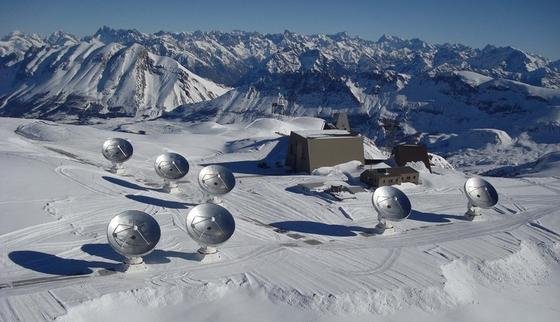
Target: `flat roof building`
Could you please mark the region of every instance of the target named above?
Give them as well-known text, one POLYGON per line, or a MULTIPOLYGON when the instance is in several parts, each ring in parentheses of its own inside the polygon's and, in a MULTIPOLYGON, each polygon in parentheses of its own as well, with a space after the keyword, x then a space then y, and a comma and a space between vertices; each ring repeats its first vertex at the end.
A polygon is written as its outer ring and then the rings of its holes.
POLYGON ((428 154, 427 149, 424 145, 410 144, 402 144, 394 147, 392 151, 396 164, 401 167, 405 166, 409 162, 423 162, 427 169, 432 173, 428 154))
POLYGON ((378 187, 399 184, 407 182, 418 184, 419 182, 419 173, 411 167, 405 166, 407 167, 386 168, 368 169, 362 172, 360 176, 360 180, 370 186, 374 187, 378 187))
POLYGON ((343 130, 318 130, 314 131, 292 131, 290 134, 286 164, 292 168, 295 172, 305 172, 309 173, 318 168, 327 166, 331 166, 355 160, 360 161, 363 165, 364 161, 363 139, 361 135, 343 130))

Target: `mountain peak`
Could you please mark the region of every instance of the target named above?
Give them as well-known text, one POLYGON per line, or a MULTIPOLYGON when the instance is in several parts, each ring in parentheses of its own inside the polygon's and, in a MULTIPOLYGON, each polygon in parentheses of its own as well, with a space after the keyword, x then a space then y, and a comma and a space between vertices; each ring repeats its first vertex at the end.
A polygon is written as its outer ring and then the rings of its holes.
POLYGON ((122 42, 128 44, 138 42, 143 39, 147 38, 147 35, 135 29, 115 29, 104 25, 96 31, 94 35, 90 37, 85 37, 84 40, 89 40, 93 38, 96 38, 105 43, 116 42, 122 42))
POLYGON ((15 37, 24 37, 26 34, 23 32, 19 30, 14 30, 3 37, 2 40, 4 41, 10 38, 15 37))
POLYGON ((545 66, 548 64, 548 60, 540 56, 528 53, 522 50, 509 46, 501 46, 487 45, 478 51, 478 57, 473 60, 473 64, 478 67, 487 69, 490 68, 501 68, 518 73, 529 72, 545 66))
POLYGON ((401 49, 406 48, 413 50, 424 50, 432 47, 431 45, 417 38, 408 39, 404 39, 397 36, 394 36, 383 34, 376 43, 382 48, 385 48, 391 50, 397 50, 401 49))
POLYGON ((330 38, 333 39, 345 39, 350 38, 350 37, 349 33, 345 31, 341 31, 334 34, 329 35, 330 38))
POLYGON ((397 36, 387 35, 388 34, 383 34, 377 41, 377 43, 389 43, 402 42, 405 40, 397 36))
POLYGON ((30 34, 19 31, 14 31, 3 37, 0 41, 0 57, 12 54, 15 54, 15 61, 21 60, 25 54, 30 48, 35 47, 41 47, 45 45, 44 41, 39 35, 35 34, 30 34))
POLYGON ((45 38, 46 42, 52 45, 56 46, 73 45, 79 43, 79 39, 75 36, 73 34, 67 33, 61 30, 52 33, 45 38))
POLYGON ((16 38, 25 39, 29 39, 38 40, 42 38, 37 34, 33 33, 27 33, 17 30, 15 30, 2 37, 1 41, 11 41, 9 40, 16 38))

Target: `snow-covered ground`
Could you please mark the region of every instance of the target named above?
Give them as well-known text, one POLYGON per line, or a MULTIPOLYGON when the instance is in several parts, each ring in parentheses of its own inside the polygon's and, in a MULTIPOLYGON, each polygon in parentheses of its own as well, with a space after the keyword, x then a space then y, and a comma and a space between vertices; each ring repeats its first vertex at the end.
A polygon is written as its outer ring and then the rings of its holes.
MULTIPOLYGON (((421 172, 421 185, 404 184, 399 186, 410 198, 414 209, 409 219, 397 224, 397 233, 385 236, 373 235, 370 230, 377 222, 371 202, 371 191, 358 193, 355 198, 338 202, 317 194, 305 194, 296 186, 303 182, 346 181, 354 183, 359 171, 352 162, 336 169, 322 169, 314 175, 290 175, 278 166, 289 130, 318 129, 323 123, 310 117, 286 121, 259 119, 248 125, 207 123, 191 124, 158 120, 140 123, 114 121, 94 126, 67 125, 35 120, 0 118, 0 321, 33 321, 58 319, 64 321, 136 320, 241 321, 405 321, 557 321, 560 314, 557 304, 560 297, 560 168, 555 154, 530 169, 530 176, 511 178, 487 177, 500 193, 500 202, 492 209, 485 210, 480 221, 465 221, 466 200, 461 190, 466 174, 450 169, 436 168, 433 174, 421 172), (223 201, 235 217, 237 229, 232 238, 220 248, 219 256, 202 259, 195 254, 197 246, 184 231, 185 214, 203 198, 195 180, 201 166, 212 163, 224 164, 236 173, 237 186, 223 201), (105 232, 109 218, 126 209, 138 209, 152 214, 162 227, 162 237, 154 252, 145 258, 148 270, 131 273, 114 272, 121 259, 107 244, 105 232), (163 184, 152 169, 156 155, 171 150, 187 157, 192 166, 188 176, 180 182, 181 194, 171 195, 158 190, 163 184), (130 139, 135 149, 133 158, 125 164, 126 174, 120 177, 104 170, 109 165, 99 153, 103 140, 116 136, 130 139), (264 160, 271 167, 263 169, 256 166, 264 160), (541 169, 547 170, 542 176, 534 175, 541 169), (110 131, 117 127, 124 132, 110 131)), ((378 153, 368 146, 368 154, 378 153)))

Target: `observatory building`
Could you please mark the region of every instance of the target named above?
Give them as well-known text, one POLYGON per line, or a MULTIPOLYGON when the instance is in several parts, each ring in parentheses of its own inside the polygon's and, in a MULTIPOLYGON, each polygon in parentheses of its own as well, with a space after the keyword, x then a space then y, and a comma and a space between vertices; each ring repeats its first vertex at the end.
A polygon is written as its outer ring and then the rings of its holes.
POLYGON ((338 129, 342 130, 351 131, 350 125, 347 113, 341 112, 337 113, 335 113, 333 117, 333 123, 325 123, 324 128, 325 129, 338 129))
POLYGON ((363 165, 364 161, 363 139, 361 135, 343 130, 319 130, 315 131, 292 131, 290 135, 286 165, 290 166, 294 172, 310 172, 320 167, 331 166, 355 160, 360 161, 363 165))
POLYGON ((431 169, 430 162, 427 150, 424 145, 410 144, 402 144, 394 147, 392 151, 396 164, 401 167, 405 166, 409 162, 417 162, 419 161, 424 163, 426 167, 431 173, 431 169))
POLYGON ((389 168, 373 169, 368 169, 362 172, 360 176, 360 180, 370 186, 375 187, 387 186, 399 184, 407 182, 418 184, 419 182, 419 173, 411 167, 406 166, 404 167, 389 168))

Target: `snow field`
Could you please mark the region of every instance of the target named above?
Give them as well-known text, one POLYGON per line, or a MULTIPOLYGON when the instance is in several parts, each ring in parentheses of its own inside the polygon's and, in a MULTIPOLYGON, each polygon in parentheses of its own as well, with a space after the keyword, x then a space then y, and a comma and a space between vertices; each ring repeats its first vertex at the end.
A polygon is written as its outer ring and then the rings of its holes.
POLYGON ((376 224, 370 192, 356 193, 356 199, 339 202, 317 195, 307 195, 295 188, 298 183, 345 180, 358 174, 356 166, 351 163, 309 175, 267 174, 255 164, 273 152, 283 137, 274 133, 294 126, 312 129, 316 121, 298 120, 295 124, 264 121, 249 126, 204 124, 189 125, 159 121, 129 124, 127 130, 146 130, 146 136, 87 126, 36 124, 34 120, 0 119, 0 146, 2 162, 0 260, 0 321, 33 320, 89 321, 126 313, 140 321, 177 319, 245 321, 280 320, 332 321, 347 320, 399 320, 414 317, 420 320, 495 320, 502 316, 521 321, 530 316, 533 321, 546 321, 557 313, 551 302, 559 297, 558 246, 560 181, 556 178, 489 178, 501 195, 496 208, 485 210, 480 222, 465 221, 466 200, 461 191, 466 176, 458 171, 438 167, 435 175, 421 171, 422 185, 403 184, 399 187, 410 197, 414 210, 409 219, 396 224, 397 234, 389 236, 373 236, 369 229, 376 224), (206 163, 221 163, 236 172, 237 186, 224 200, 224 205, 235 216, 237 229, 233 237, 220 248, 220 259, 200 261, 194 253, 198 247, 184 232, 184 219, 190 207, 200 202, 201 194, 196 184, 197 171, 206 163), (107 246, 105 234, 106 223, 114 214, 127 209, 138 209, 152 214, 162 227, 162 238, 155 251, 145 258, 149 270, 133 274, 111 273, 122 259, 107 246), (179 184, 184 194, 170 195, 157 190, 163 182, 153 172, 153 159, 167 149, 186 155, 192 167, 189 173, 179 184), (99 153, 102 140, 115 135, 131 139, 136 153, 125 165, 127 175, 118 177, 103 170, 108 164, 99 153), (515 307, 506 313, 492 311, 497 294, 502 294, 502 307, 515 307), (26 134, 13 132, 23 124, 26 134), (59 138, 56 133, 70 133, 59 138))

